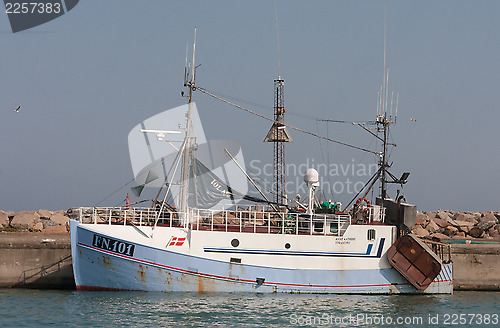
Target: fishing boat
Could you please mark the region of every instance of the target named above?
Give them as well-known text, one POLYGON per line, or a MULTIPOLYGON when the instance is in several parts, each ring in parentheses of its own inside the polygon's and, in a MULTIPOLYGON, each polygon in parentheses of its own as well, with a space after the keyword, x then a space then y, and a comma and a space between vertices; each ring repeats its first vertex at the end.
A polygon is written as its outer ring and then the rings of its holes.
MULTIPOLYGON (((382 100, 378 109, 376 124, 383 146, 378 170, 355 197, 351 207, 342 208, 341 204, 328 202, 317 204, 315 194, 320 183, 318 172, 312 167, 303 175, 308 193, 306 202, 288 200, 283 189, 272 201, 248 178, 259 192, 261 197, 250 197, 234 190, 197 158, 198 145, 192 129, 193 92, 197 90, 216 97, 205 89, 196 86, 194 49, 192 62, 186 69, 184 85, 188 90, 183 139, 170 170, 181 177, 176 205, 156 200, 151 207, 82 207, 73 209, 74 218, 70 222, 72 257, 75 282, 79 291, 107 290, 112 291, 216 292, 303 293, 407 294, 416 293, 452 293, 453 285, 451 260, 440 244, 427 245, 403 228, 415 221, 416 208, 399 195, 394 199, 389 198, 386 191, 386 183, 406 184, 408 172, 398 179, 388 172, 387 156, 387 132, 392 119, 387 112, 387 100, 382 100), (377 181, 382 181, 381 194, 372 205, 365 196, 377 181), (214 205, 218 200, 236 197, 246 201, 235 205, 220 208, 214 205)), ((280 151, 281 144, 289 137, 282 115, 284 111, 280 98, 283 79, 276 80, 275 115, 272 128, 266 139, 275 143, 275 150, 280 151)), ((173 131, 143 129, 140 133, 154 133, 160 138, 173 131)), ((165 182, 166 194, 172 193, 173 183, 165 182)), ((226 155, 237 165, 237 159, 226 149, 226 155)))

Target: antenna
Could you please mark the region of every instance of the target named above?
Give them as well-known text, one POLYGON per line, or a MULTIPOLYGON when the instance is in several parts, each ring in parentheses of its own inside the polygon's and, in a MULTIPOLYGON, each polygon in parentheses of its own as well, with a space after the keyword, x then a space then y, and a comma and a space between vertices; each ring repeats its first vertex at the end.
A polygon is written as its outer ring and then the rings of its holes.
POLYGON ((379 116, 379 112, 380 106, 379 107, 380 99, 380 92, 381 91, 377 92, 377 117, 379 116))
POLYGON ((388 100, 388 96, 389 72, 389 67, 387 67, 386 70, 386 74, 385 97, 385 107, 384 114, 386 117, 387 112, 388 100))
POLYGON ((277 40, 278 59, 278 79, 281 80, 280 69, 280 54, 279 37, 278 18, 277 11, 277 7, 276 0, 274 1, 275 11, 275 20, 276 24, 277 40))
POLYGON ((387 7, 388 6, 384 5, 384 69, 385 71, 386 63, 386 47, 387 41, 386 43, 387 25, 387 7))
POLYGON ((384 7, 384 42, 383 63, 383 76, 381 88, 381 101, 380 99, 381 105, 380 116, 386 116, 386 103, 387 99, 386 92, 387 87, 386 82, 386 74, 388 73, 386 70, 386 31, 387 27, 386 20, 387 22, 386 15, 386 4, 384 7))
POLYGON ((188 78, 188 43, 186 43, 186 54, 185 63, 184 86, 187 86, 188 78))
POLYGON ((390 112, 390 121, 392 118, 393 106, 394 92, 391 92, 391 97, 390 112))
POLYGON ((394 123, 396 123, 397 119, 398 107, 399 93, 398 91, 396 97, 396 101, 395 116, 394 123))
POLYGON ((389 99, 389 68, 387 65, 387 13, 386 6, 384 6, 384 59, 383 79, 379 95, 379 99, 380 108, 377 108, 377 132, 384 135, 378 139, 383 142, 383 150, 380 154, 379 165, 379 169, 376 179, 380 179, 381 185, 381 189, 380 198, 383 200, 387 198, 386 183, 404 183, 402 178, 399 180, 392 175, 388 170, 389 167, 387 150, 388 146, 397 146, 394 144, 388 143, 389 129, 390 125, 396 123, 399 97, 399 93, 396 93, 396 99, 394 121, 393 119, 394 97, 394 92, 391 92, 390 106, 389 111, 389 117, 387 114, 389 99), (393 180, 387 180, 387 176, 391 178, 393 180))
POLYGON ((194 85, 195 69, 195 61, 196 43, 196 26, 194 29, 194 35, 193 50, 192 67, 192 73, 193 83, 194 85))

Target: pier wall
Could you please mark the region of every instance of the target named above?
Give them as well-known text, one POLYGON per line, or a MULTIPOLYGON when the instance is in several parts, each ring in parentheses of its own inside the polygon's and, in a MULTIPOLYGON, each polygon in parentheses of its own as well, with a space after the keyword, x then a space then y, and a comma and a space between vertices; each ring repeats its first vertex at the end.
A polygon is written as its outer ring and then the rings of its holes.
MULTIPOLYGON (((70 234, 16 233, 0 233, 0 287, 50 288, 61 289, 75 289, 71 263, 70 234)), ((500 291, 500 244, 454 244, 452 248, 452 253, 454 276, 454 290, 495 290, 500 291)))
POLYGON ((71 262, 70 237, 68 233, 62 234, 22 233, 0 233, 0 287, 50 288, 57 289, 75 289, 71 262))
POLYGON ((454 290, 493 290, 500 291, 500 243, 494 244, 456 244, 452 246, 452 250, 454 285, 454 290))

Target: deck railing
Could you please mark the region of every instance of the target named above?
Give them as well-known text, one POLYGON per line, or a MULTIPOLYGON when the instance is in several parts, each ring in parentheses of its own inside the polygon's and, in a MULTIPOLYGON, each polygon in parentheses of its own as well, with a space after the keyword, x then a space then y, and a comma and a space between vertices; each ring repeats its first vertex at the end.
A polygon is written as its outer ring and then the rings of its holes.
POLYGON ((243 207, 239 206, 232 209, 213 210, 199 209, 190 209, 187 216, 177 212, 165 211, 158 215, 159 211, 149 208, 107 208, 103 207, 79 208, 79 220, 84 223, 119 225, 132 224, 138 226, 159 226, 178 227, 182 226, 194 230, 225 231, 238 232, 267 233, 325 235, 333 235, 342 236, 351 222, 351 216, 346 214, 328 215, 327 214, 310 216, 302 213, 278 213, 270 211, 264 207, 243 207))
POLYGON ((442 261, 444 264, 451 263, 452 261, 451 250, 451 246, 452 245, 439 242, 429 240, 420 238, 422 239, 419 239, 424 242, 442 261))

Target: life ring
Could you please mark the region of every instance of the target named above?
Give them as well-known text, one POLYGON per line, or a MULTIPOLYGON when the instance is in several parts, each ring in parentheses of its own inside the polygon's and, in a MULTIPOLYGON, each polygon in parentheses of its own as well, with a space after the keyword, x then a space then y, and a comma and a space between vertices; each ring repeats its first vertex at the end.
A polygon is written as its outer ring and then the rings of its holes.
POLYGON ((362 201, 366 202, 367 206, 367 208, 370 208, 370 203, 368 199, 366 198, 360 197, 362 198, 360 198, 356 201, 356 205, 359 205, 362 201))

